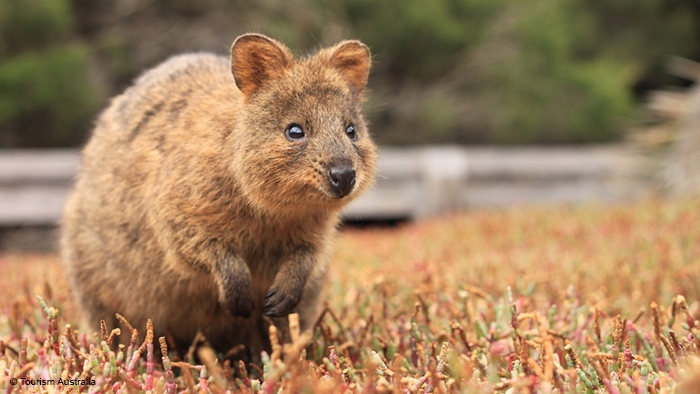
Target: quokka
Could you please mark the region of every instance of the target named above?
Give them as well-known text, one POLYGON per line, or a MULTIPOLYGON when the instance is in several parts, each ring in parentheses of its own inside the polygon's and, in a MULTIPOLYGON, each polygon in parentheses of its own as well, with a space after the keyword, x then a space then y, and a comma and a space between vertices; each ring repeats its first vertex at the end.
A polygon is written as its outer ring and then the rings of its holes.
POLYGON ((142 327, 151 318, 158 335, 169 335, 180 349, 187 349, 199 329, 216 349, 224 352, 232 346, 244 344, 251 358, 269 346, 265 314, 279 321, 290 313, 299 312, 302 328, 308 328, 319 312, 319 298, 326 276, 327 264, 342 208, 372 184, 377 153, 361 111, 371 60, 369 48, 358 41, 344 41, 304 58, 296 58, 285 45, 260 34, 245 34, 234 40, 229 58, 210 54, 179 55, 144 73, 100 115, 90 139, 83 152, 81 167, 62 219, 61 253, 66 270, 87 325, 96 326, 101 318, 115 327, 115 313, 121 314, 135 326, 142 327))

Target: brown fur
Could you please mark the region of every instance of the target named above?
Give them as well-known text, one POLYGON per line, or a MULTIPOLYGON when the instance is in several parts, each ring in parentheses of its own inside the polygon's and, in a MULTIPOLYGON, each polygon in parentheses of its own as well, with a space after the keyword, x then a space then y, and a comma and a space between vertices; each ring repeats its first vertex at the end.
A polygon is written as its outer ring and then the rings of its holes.
POLYGON ((307 58, 295 59, 287 47, 262 35, 248 34, 237 38, 232 47, 230 60, 210 54, 189 54, 175 57, 144 74, 103 112, 83 153, 82 169, 66 206, 62 224, 62 258, 88 325, 95 327, 102 318, 115 325, 115 312, 124 315, 134 326, 143 327, 149 317, 160 334, 170 333, 182 349, 188 346, 199 328, 220 351, 244 343, 254 358, 267 346, 263 313, 280 318, 297 311, 306 329, 318 313, 319 295, 326 276, 326 263, 338 222, 339 210, 371 184, 377 154, 361 112, 362 94, 369 73, 370 54, 365 44, 347 40, 307 58), (356 170, 356 182, 350 194, 339 198, 329 183, 329 169, 341 162, 356 170), (307 136, 301 141, 285 138, 285 131, 289 124, 301 124, 307 136), (353 123, 358 137, 353 142, 345 130, 353 123))

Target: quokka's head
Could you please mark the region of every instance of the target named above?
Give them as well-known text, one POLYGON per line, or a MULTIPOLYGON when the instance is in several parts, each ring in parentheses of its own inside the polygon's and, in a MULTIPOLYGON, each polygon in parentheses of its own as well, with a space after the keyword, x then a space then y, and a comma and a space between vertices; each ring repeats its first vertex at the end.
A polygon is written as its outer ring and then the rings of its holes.
POLYGON ((236 147, 233 168, 244 192, 255 205, 278 212, 285 209, 300 211, 308 209, 338 209, 358 195, 372 183, 376 159, 376 148, 370 137, 362 111, 363 94, 370 70, 371 56, 368 47, 359 41, 344 41, 304 58, 295 58, 286 46, 263 35, 247 34, 236 38, 231 50, 231 66, 234 79, 244 98, 242 114, 237 114, 238 141, 231 141, 236 147))

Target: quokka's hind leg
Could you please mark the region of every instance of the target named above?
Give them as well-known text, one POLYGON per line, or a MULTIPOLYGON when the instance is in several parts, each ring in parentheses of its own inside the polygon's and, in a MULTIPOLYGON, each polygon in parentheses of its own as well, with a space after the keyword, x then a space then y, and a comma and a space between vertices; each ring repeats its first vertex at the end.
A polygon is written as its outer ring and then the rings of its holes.
POLYGON ((77 298, 81 307, 82 315, 80 320, 82 331, 90 335, 101 332, 101 321, 104 320, 108 335, 114 328, 121 328, 121 334, 114 343, 128 343, 130 338, 131 333, 125 332, 123 328, 119 327, 119 323, 114 312, 107 308, 96 299, 85 294, 77 294, 77 298))
POLYGON ((321 305, 322 295, 327 279, 327 270, 317 266, 316 272, 309 279, 305 287, 303 296, 295 311, 295 312, 299 314, 300 326, 302 331, 312 329, 314 324, 322 311, 321 305))

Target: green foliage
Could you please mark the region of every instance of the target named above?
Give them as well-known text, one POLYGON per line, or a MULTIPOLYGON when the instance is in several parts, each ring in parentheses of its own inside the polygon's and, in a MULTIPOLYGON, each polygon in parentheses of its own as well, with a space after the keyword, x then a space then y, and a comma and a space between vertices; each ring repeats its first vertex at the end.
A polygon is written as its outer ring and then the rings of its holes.
POLYGON ((0 47, 0 128, 3 132, 0 136, 0 146, 7 147, 35 146, 39 147, 72 145, 80 142, 85 129, 99 102, 98 90, 89 75, 90 58, 84 45, 77 42, 67 43, 73 35, 72 29, 73 19, 70 3, 66 0, 0 0, 0 30, 3 38, 0 47))
POLYGON ((97 68, 105 91, 118 93, 139 73, 175 53, 196 50, 225 50, 236 35, 248 31, 258 31, 280 39, 298 53, 305 53, 345 38, 360 38, 372 48, 374 61, 369 102, 377 105, 369 114, 379 144, 450 143, 570 143, 615 141, 638 119, 644 91, 680 82, 668 76, 663 66, 670 56, 700 57, 700 5, 694 0, 519 0, 437 0, 429 2, 418 0, 275 0, 248 2, 161 0, 154 2, 95 2, 83 0, 0 0, 0 67, 4 72, 0 95, 0 146, 40 146, 76 144, 88 128, 88 121, 102 103, 102 95, 87 70, 97 68))
POLYGON ((371 46, 376 55, 375 79, 380 85, 375 94, 385 95, 384 101, 391 102, 384 111, 396 113, 373 119, 376 127, 386 131, 387 141, 380 132, 377 138, 383 143, 422 141, 506 143, 570 143, 615 141, 634 120, 639 102, 635 101, 634 88, 642 82, 661 83, 667 81, 662 65, 670 55, 689 56, 699 49, 692 38, 700 21, 697 13, 690 12, 690 3, 680 2, 671 6, 662 0, 608 2, 604 1, 526 0, 515 2, 471 0, 441 0, 428 4, 417 0, 390 1, 344 0, 345 10, 352 31, 371 46), (403 100, 398 96, 407 91, 412 91, 434 90, 450 96, 448 107, 435 107, 434 93, 403 100), (489 110, 485 118, 469 119, 444 114, 468 113, 473 104, 489 110), (406 123, 420 126, 426 137, 400 137, 406 123), (404 122, 395 120, 408 115, 411 119, 404 122))
POLYGON ((426 128, 438 136, 448 134, 455 123, 454 114, 452 111, 451 103, 441 97, 437 97, 430 101, 427 101, 424 109, 420 115, 426 128))
POLYGON ((697 54, 698 49, 697 38, 698 21, 700 8, 695 0, 679 0, 671 2, 660 0, 618 0, 614 1, 598 0, 580 1, 580 7, 584 12, 595 13, 597 33, 602 51, 613 52, 618 56, 637 61, 649 67, 654 67, 665 61, 669 54, 697 54))
POLYGON ((15 50, 20 50, 27 47, 39 47, 50 41, 67 37, 73 22, 70 6, 68 0, 0 0, 0 8, 2 12, 0 28, 5 45, 15 50))
POLYGON ((76 143, 76 134, 94 114, 97 99, 95 88, 86 81, 88 57, 84 48, 78 45, 58 45, 43 51, 27 52, 0 63, 0 128, 5 130, 0 140, 4 146, 58 146, 76 143))
POLYGON ((380 66, 394 81, 409 78, 415 78, 428 82, 436 80, 441 74, 449 70, 462 50, 467 49, 478 41, 490 19, 499 8, 500 1, 472 0, 437 0, 429 3, 419 0, 394 0, 384 1, 362 0, 346 0, 344 4, 348 19, 358 37, 370 43, 380 59, 380 66))
POLYGON ((501 88, 490 93, 491 105, 500 107, 500 116, 494 131, 493 140, 500 143, 532 143, 603 142, 617 139, 623 126, 623 121, 631 115, 633 106, 632 87, 636 76, 634 63, 596 50, 596 28, 593 15, 581 13, 579 7, 557 0, 532 1, 521 3, 509 11, 518 14, 517 21, 505 29, 500 38, 512 43, 514 49, 497 59, 486 74, 490 80, 498 82, 501 88))

